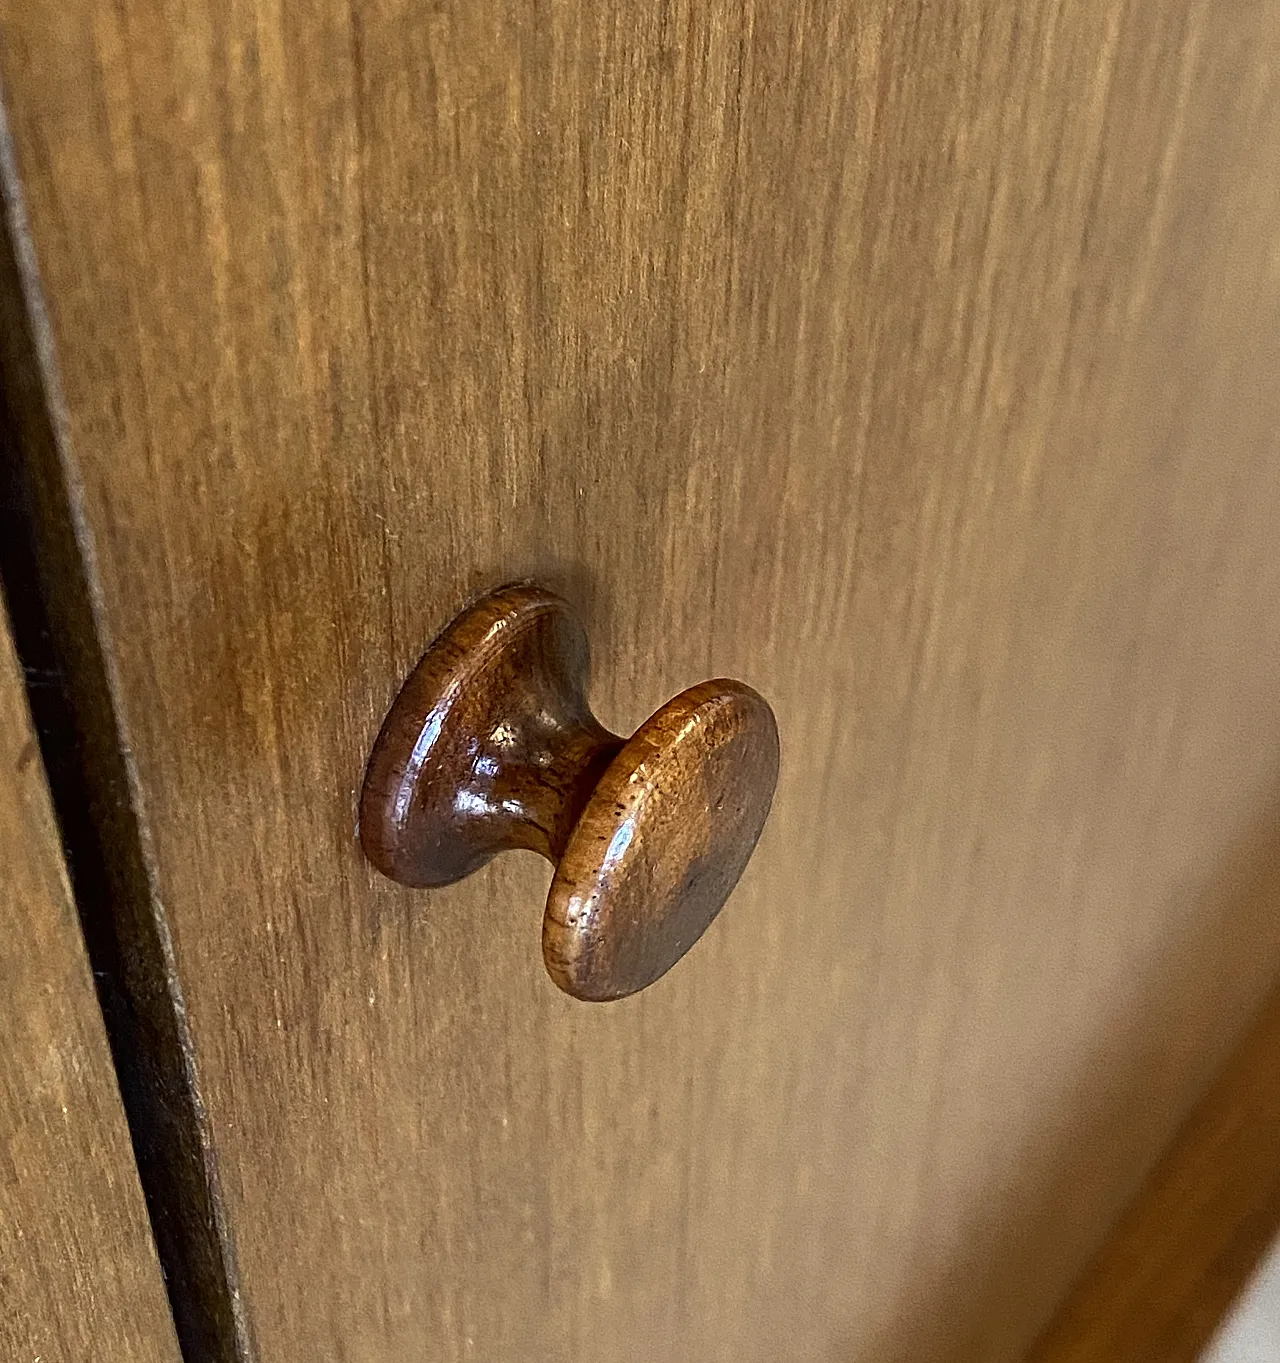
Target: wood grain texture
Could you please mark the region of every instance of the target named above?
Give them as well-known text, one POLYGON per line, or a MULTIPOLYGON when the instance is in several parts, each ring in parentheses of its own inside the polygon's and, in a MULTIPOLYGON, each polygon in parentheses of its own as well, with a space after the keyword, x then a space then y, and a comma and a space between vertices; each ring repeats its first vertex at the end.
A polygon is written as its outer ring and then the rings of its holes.
POLYGON ((19 666, 0 610, 0 942, 0 1297, 0 1356, 24 1363, 93 1363, 104 1358, 129 1363, 179 1363, 179 1355, 90 972, 70 894, 19 666))
POLYGON ((574 829, 553 878, 542 925, 543 959, 553 980, 573 996, 594 1001, 621 999, 655 983, 703 937, 736 887, 767 821, 779 769, 779 743, 775 719, 765 699, 743 683, 717 678, 683 690, 648 718, 623 746, 600 779, 574 829))
POLYGON ((1186 1123, 1031 1355, 1027 1363, 1195 1363, 1280 1229, 1280 995, 1273 995, 1255 1027, 1186 1123))
POLYGON ((296 1359, 1010 1359, 1028 1345, 1271 986, 1280 961, 1275 899, 1243 892, 1271 864, 1280 789, 1280 390, 1280 30, 1275 3, 963 0, 657 5, 164 0, 0 0, 0 63, 66 397, 65 441, 79 476, 123 725, 182 983, 252 1339, 262 1363, 296 1359), (584 611, 598 661, 595 712, 624 733, 662 696, 705 675, 741 676, 774 703, 786 753, 771 823, 729 909, 667 980, 616 1008, 586 1011, 551 988, 509 908, 545 890, 546 865, 513 855, 426 902, 377 878, 353 839, 355 793, 373 734, 420 647, 472 593, 523 576, 549 582, 584 611))
POLYGON ((121 1093, 130 1122, 133 1150, 183 1355, 206 1360, 237 1357, 247 1348, 213 1150, 199 1094, 194 1055, 164 907, 158 896, 130 753, 121 740, 111 683, 113 661, 109 638, 100 630, 101 606, 91 556, 84 552, 82 503, 75 468, 66 451, 65 408, 51 355, 47 318, 41 306, 7 127, 0 122, 0 176, 6 217, 0 239, 0 576, 7 585, 13 639, 31 681, 28 693, 121 1093))

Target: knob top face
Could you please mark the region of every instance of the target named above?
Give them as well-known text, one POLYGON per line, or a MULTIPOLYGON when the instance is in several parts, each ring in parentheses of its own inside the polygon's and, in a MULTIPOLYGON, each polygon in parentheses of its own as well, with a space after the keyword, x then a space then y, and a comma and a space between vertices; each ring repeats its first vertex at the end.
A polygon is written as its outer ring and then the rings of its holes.
POLYGON ((548 899, 543 928, 544 961, 558 986, 578 998, 599 1001, 623 997, 646 987, 673 966, 706 930, 736 885, 766 822, 778 774, 779 746, 775 720, 768 704, 750 686, 718 679, 688 689, 663 706, 627 741, 608 766, 578 819, 559 864, 548 899))

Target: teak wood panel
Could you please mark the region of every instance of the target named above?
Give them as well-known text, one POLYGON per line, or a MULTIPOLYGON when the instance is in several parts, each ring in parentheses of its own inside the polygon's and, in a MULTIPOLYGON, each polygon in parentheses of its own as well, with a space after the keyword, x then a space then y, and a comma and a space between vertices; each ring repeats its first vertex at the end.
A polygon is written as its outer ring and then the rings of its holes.
POLYGON ((0 606, 0 1170, 0 1357, 44 1363, 91 1363, 104 1358, 126 1363, 179 1363, 178 1351, 88 962, 70 893, 19 668, 0 606))
POLYGON ((1271 865, 1280 779, 1280 351, 1280 13, 1274 3, 960 0, 956 3, 492 3, 0 0, 0 64, 61 392, 57 427, 94 577, 154 885, 172 939, 246 1335, 260 1360, 1011 1359, 1032 1339, 1266 992, 1280 965, 1280 921, 1253 882, 1271 865), (585 612, 597 660, 591 699, 603 722, 624 733, 674 690, 709 675, 741 676, 776 707, 784 762, 772 819, 743 884, 702 943, 668 978, 631 1001, 593 1009, 559 996, 541 972, 537 929, 548 869, 515 853, 464 885, 431 895, 395 889, 360 859, 353 812, 365 755, 400 681, 434 633, 477 591, 527 575, 565 593, 585 612))

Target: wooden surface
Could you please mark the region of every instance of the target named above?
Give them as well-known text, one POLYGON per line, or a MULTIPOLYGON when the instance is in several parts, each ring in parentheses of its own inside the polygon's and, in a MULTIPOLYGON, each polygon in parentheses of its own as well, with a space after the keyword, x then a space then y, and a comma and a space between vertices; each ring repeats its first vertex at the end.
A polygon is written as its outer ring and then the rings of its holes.
POLYGON ((154 861, 145 833, 131 753, 121 740, 109 678, 113 665, 91 555, 86 553, 78 485, 66 446, 65 411, 34 271, 6 127, 0 124, 0 181, 4 185, 5 230, 0 237, 0 576, 8 584, 12 636, 31 682, 28 693, 120 1088, 129 1120, 133 1149, 183 1356, 202 1359, 229 1358, 247 1352, 247 1327, 239 1300, 216 1163, 200 1096, 193 1046, 163 903, 155 895, 154 861))
POLYGON ((1277 977, 1280 919, 1253 883, 1272 866, 1280 785, 1280 385, 1280 24, 1275 3, 831 0, 795 5, 440 4, 0 0, 0 67, 67 406, 59 416, 82 508, 159 912, 172 935, 245 1322, 261 1363, 311 1356, 355 1360, 1012 1359, 1035 1335, 1277 977), (741 676, 775 704, 785 759, 770 825, 734 899, 687 960, 636 1000, 589 1011, 553 990, 514 908, 545 892, 546 864, 514 855, 431 899, 384 883, 358 854, 353 811, 365 755, 399 683, 432 635, 478 590, 527 575, 559 588, 584 611, 596 656, 595 711, 619 733, 700 676, 741 676))
POLYGON ((0 1356, 23 1363, 94 1363, 105 1358, 127 1363, 178 1363, 179 1357, 88 962, 71 898, 19 668, 4 617, 0 612, 0 965, 0 1356))
POLYGON ((572 834, 552 881, 542 926, 543 959, 554 981, 576 997, 600 1002, 624 998, 652 985, 699 942, 737 886, 768 818, 780 763, 777 723, 766 701, 747 685, 726 678, 701 682, 670 699, 633 734, 604 773, 572 834))
POLYGON ((1240 1049, 1199 1104, 1029 1358, 1031 1363, 1195 1363, 1273 1241, 1280 1224, 1280 994, 1275 994, 1240 1049))

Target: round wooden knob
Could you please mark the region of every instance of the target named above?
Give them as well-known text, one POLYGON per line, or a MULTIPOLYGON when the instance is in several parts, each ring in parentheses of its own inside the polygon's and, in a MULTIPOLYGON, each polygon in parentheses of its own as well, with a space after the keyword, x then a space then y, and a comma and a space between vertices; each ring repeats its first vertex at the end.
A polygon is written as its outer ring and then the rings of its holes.
POLYGON ((543 955, 548 972, 559 987, 582 1000, 609 1000, 635 993, 663 975, 702 935, 738 881, 766 821, 778 773, 778 734, 770 706, 750 687, 732 680, 708 681, 686 690, 664 705, 625 741, 600 726, 584 697, 590 650, 582 623, 564 599, 533 585, 501 588, 464 611, 438 637, 409 676, 384 723, 368 763, 360 805, 360 838, 367 857, 386 876, 410 887, 442 886, 463 878, 503 849, 530 848, 557 864, 543 919, 543 955))

